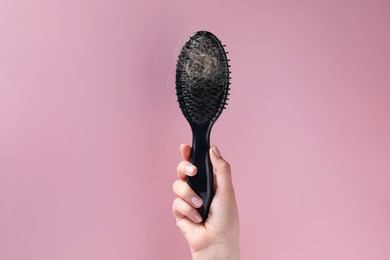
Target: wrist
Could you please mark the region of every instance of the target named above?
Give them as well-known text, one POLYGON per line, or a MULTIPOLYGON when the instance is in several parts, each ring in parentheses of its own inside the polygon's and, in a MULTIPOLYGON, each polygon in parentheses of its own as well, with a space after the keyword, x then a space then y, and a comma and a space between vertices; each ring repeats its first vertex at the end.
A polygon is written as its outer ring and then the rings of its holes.
POLYGON ((204 249, 200 251, 193 252, 192 255, 193 260, 224 260, 238 260, 240 259, 240 255, 238 245, 236 246, 222 245, 215 245, 204 249))

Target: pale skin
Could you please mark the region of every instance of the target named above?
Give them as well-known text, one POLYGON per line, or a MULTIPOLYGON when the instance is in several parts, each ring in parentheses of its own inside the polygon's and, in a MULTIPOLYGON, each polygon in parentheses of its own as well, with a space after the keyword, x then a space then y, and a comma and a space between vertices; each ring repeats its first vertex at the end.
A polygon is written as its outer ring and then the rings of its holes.
POLYGON ((201 206, 202 202, 200 198, 189 186, 186 182, 187 176, 192 176, 196 174, 196 167, 189 162, 190 158, 191 146, 185 144, 181 144, 180 149, 183 160, 177 165, 177 172, 179 179, 174 182, 173 186, 173 190, 177 196, 173 203, 172 209, 176 219, 176 223, 186 239, 189 245, 194 260, 200 259, 205 260, 211 259, 215 260, 222 259, 229 259, 233 260, 240 259, 239 246, 239 222, 237 205, 231 175, 231 169, 229 163, 224 160, 216 146, 210 148, 210 157, 214 172, 215 194, 210 209, 209 216, 205 222, 201 224, 201 218, 196 209, 201 206))

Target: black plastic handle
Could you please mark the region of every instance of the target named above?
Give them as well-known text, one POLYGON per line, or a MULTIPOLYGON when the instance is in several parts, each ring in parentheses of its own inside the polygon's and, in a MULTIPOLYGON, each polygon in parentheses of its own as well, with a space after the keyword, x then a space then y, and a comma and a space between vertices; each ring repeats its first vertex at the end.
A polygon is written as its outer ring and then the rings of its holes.
POLYGON ((206 125, 202 126, 196 125, 192 126, 193 138, 191 156, 191 163, 197 167, 197 174, 192 177, 188 177, 187 182, 192 189, 201 197, 203 201, 203 205, 197 209, 202 218, 203 223, 207 218, 212 200, 214 195, 214 183, 213 170, 209 154, 210 144, 209 140, 210 138, 211 125, 206 125))

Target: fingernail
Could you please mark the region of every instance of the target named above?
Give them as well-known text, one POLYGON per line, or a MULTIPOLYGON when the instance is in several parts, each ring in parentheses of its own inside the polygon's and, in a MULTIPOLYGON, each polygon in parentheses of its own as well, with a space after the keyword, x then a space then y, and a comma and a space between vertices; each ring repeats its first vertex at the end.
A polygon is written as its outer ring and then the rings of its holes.
POLYGON ((196 214, 194 217, 196 222, 198 223, 202 222, 202 219, 200 215, 196 214))
POLYGON ((215 154, 219 157, 221 157, 221 154, 217 147, 218 146, 213 146, 213 150, 215 154))
POLYGON ((193 197, 191 201, 192 201, 192 202, 196 207, 200 207, 203 203, 201 199, 197 197, 193 197))
POLYGON ((194 172, 195 168, 193 165, 189 164, 187 164, 184 169, 186 173, 190 174, 194 172))

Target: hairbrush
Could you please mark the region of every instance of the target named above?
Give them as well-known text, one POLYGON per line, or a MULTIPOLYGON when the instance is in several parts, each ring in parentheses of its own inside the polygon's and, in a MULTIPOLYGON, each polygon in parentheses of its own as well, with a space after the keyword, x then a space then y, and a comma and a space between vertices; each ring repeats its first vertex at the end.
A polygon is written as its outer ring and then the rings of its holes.
POLYGON ((191 163, 197 167, 197 175, 187 178, 187 184, 203 199, 203 205, 197 209, 201 216, 204 222, 207 218, 212 200, 214 195, 214 182, 213 169, 211 164, 209 152, 210 146, 210 135, 212 127, 222 112, 226 107, 230 88, 230 67, 228 58, 221 41, 212 33, 205 31, 198 31, 191 36, 186 42, 180 52, 176 68, 176 93, 180 107, 192 130, 192 138, 191 163))

